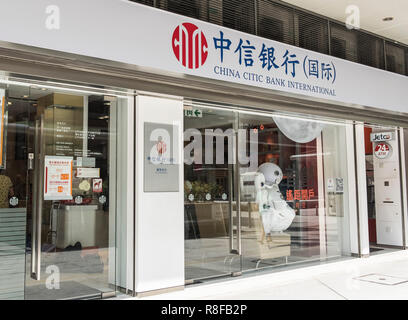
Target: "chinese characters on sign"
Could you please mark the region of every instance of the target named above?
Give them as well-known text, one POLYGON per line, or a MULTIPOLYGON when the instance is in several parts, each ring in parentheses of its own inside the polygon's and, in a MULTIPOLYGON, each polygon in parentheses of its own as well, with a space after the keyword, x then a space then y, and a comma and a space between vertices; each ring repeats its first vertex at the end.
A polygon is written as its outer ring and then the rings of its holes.
MULTIPOLYGON (((287 190, 286 193, 286 201, 306 201, 315 199, 315 194, 314 189, 303 189, 299 190, 298 189, 294 190, 287 190)), ((306 208, 306 203, 304 202, 302 204, 302 208, 306 208)), ((296 204, 296 208, 299 208, 300 204, 297 202, 296 204)))
MULTIPOLYGON (((282 68, 285 74, 295 78, 297 74, 299 65, 301 64, 296 54, 288 49, 281 53, 278 53, 274 46, 267 47, 263 42, 262 47, 257 49, 255 45, 251 43, 251 41, 240 38, 238 43, 235 47, 230 39, 226 38, 224 32, 220 31, 219 37, 213 37, 214 46, 216 51, 219 51, 220 57, 220 62, 223 63, 226 53, 233 50, 233 54, 236 54, 239 66, 254 67, 258 60, 262 69, 269 71, 282 68)), ((303 60, 303 70, 306 78, 313 77, 334 83, 336 76, 336 71, 333 62, 328 63, 314 59, 310 59, 307 55, 303 60)))

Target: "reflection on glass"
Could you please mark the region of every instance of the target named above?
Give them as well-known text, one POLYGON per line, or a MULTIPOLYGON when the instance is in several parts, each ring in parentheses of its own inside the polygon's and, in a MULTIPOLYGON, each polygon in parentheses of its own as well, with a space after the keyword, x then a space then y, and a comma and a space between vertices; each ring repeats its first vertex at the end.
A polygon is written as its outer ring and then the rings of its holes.
POLYGON ((185 150, 191 150, 186 146, 195 142, 195 148, 185 155, 184 180, 185 203, 184 207, 185 221, 185 253, 186 279, 196 279, 217 276, 239 270, 239 257, 231 252, 237 246, 234 237, 234 227, 236 220, 232 200, 234 188, 233 179, 233 165, 228 164, 228 151, 233 140, 233 135, 230 130, 234 127, 235 116, 234 112, 217 110, 201 108, 202 118, 185 117, 184 122, 185 134, 185 150), (191 164, 186 161, 187 157, 192 159, 191 164), (217 144, 222 150, 216 148, 217 144))
POLYGON ((18 227, 22 234, 23 243, 19 249, 25 257, 25 274, 16 279, 23 291, 22 297, 26 299, 66 299, 82 297, 101 297, 101 293, 111 292, 115 290, 115 196, 111 172, 115 172, 115 143, 111 143, 116 137, 116 98, 95 94, 74 94, 57 89, 46 89, 34 85, 30 87, 11 85, 6 88, 8 106, 7 155, 6 169, 0 173, 0 208, 14 208, 13 214, 25 224, 18 227), (67 159, 71 166, 61 171, 61 159, 67 159), (53 168, 46 159, 53 159, 53 168), (43 186, 39 187, 38 181, 43 181, 43 186), (40 126, 35 130, 36 123, 40 126))
POLYGON ((185 183, 185 237, 186 279, 197 279, 222 275, 238 271, 346 256, 350 255, 348 209, 348 186, 346 124, 277 115, 257 114, 224 110, 220 108, 210 108, 193 104, 193 108, 200 108, 203 117, 185 116, 184 125, 187 132, 185 136, 185 165, 184 169, 185 183), (208 133, 218 136, 219 140, 209 138, 208 133), (237 153, 232 152, 236 146, 237 153))
POLYGON ((340 124, 330 124, 298 118, 286 118, 240 114, 240 126, 248 131, 258 132, 258 169, 254 171, 248 170, 245 166, 241 166, 241 206, 242 224, 243 270, 314 260, 349 254, 348 233, 348 220, 344 205, 347 201, 347 176, 345 136, 345 127, 340 124))

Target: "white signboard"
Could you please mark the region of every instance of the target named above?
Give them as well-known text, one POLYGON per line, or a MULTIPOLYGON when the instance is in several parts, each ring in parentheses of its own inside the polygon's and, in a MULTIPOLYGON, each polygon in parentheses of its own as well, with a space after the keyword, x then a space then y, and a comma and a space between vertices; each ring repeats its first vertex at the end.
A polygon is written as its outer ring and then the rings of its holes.
POLYGON ((393 140, 393 133, 391 132, 385 132, 381 133, 372 133, 370 134, 370 138, 371 142, 375 142, 388 141, 393 140))
POLYGON ((72 157, 54 156, 45 156, 44 185, 44 200, 72 200, 72 173, 73 159, 72 157))
POLYGON ((77 168, 76 171, 76 177, 79 178, 99 178, 100 176, 100 169, 98 168, 77 168))
POLYGON ((0 40, 12 43, 16 43, 132 64, 161 74, 165 71, 225 81, 317 98, 385 109, 394 111, 407 112, 408 90, 408 77, 374 68, 274 41, 193 19, 129 1, 103 0, 103 7, 100 0, 53 0, 52 5, 53 11, 47 11, 51 3, 47 0, 2 0, 2 12, 7 12, 0 20, 0 40), (109 46, 99 39, 102 33, 109 42, 109 46), (120 17, 120 19, 99 19, 100 16, 120 17), (97 7, 99 15, 90 15, 97 7), (30 15, 20 14, 22 9, 30 15), (49 17, 43 12, 51 12, 49 17))
POLYGON ((144 192, 179 192, 179 166, 177 156, 179 148, 179 143, 177 139, 178 133, 178 126, 160 123, 144 122, 144 192))

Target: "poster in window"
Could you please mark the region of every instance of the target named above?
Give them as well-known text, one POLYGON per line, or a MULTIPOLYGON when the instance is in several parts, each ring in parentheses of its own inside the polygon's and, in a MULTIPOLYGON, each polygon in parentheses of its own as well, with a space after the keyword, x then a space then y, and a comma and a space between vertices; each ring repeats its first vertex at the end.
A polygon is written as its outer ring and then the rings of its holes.
POLYGON ((72 200, 72 181, 73 157, 55 156, 45 156, 44 179, 44 200, 72 200))

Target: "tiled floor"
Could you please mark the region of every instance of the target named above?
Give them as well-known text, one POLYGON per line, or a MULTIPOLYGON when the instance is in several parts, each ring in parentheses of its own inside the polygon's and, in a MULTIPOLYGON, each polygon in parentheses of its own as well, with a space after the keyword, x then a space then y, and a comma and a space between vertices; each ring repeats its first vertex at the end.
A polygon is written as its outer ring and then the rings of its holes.
POLYGON ((226 281, 211 282, 187 287, 182 291, 168 293, 142 298, 130 298, 126 296, 116 297, 120 299, 163 299, 167 300, 208 299, 214 300, 223 299, 355 299, 408 299, 408 281, 393 285, 358 280, 362 276, 372 274, 380 275, 380 278, 388 276, 401 278, 403 280, 408 280, 408 251, 396 251, 372 256, 368 258, 354 259, 312 266, 300 269, 296 269, 280 272, 253 274, 230 279, 226 281))

